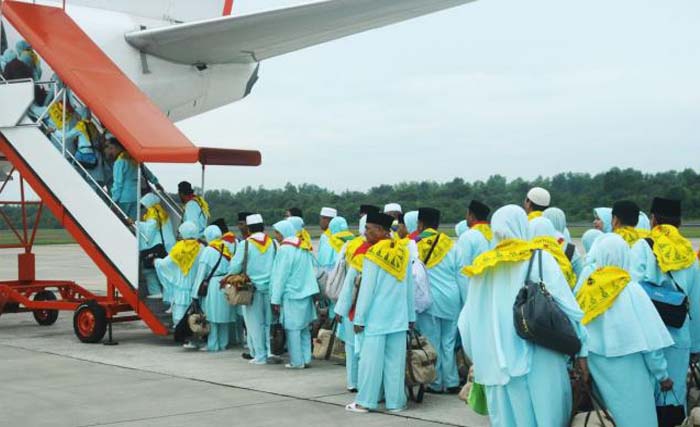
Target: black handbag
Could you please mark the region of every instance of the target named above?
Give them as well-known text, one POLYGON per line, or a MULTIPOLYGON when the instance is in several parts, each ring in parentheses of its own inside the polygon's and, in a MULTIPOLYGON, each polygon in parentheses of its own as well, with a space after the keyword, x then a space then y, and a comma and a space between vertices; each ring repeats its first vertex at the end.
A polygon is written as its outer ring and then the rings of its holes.
POLYGON ((286 335, 283 326, 279 321, 279 317, 274 316, 278 318, 273 319, 273 323, 270 327, 270 350, 272 354, 276 356, 280 356, 284 354, 286 343, 286 335))
POLYGON ((209 284, 212 278, 216 272, 222 260, 224 251, 224 244, 222 244, 219 257, 215 265, 206 278, 199 286, 197 294, 198 297, 202 298, 207 297, 209 284))
POLYGON ((516 297, 513 307, 513 314, 514 324, 517 334, 522 338, 533 343, 560 353, 572 356, 579 352, 581 348, 581 343, 569 319, 561 309, 548 291, 543 281, 542 258, 542 250, 536 250, 530 260, 524 285, 516 297), (534 282, 529 278, 535 258, 539 258, 539 282, 534 282))
POLYGON ((164 240, 162 228, 161 224, 159 230, 161 238, 161 243, 150 248, 145 250, 140 251, 140 257, 143 267, 143 268, 150 269, 154 268, 154 263, 155 259, 160 258, 164 258, 168 256, 168 253, 164 245, 164 240))
POLYGON ((174 335, 174 341, 178 343, 183 343, 194 335, 189 325, 189 321, 188 320, 191 315, 198 314, 202 314, 202 310, 198 300, 194 299, 191 303, 182 319, 178 323, 175 328, 174 335))
POLYGON ((666 397, 669 392, 663 392, 664 401, 664 405, 656 407, 658 427, 676 427, 682 424, 686 418, 685 409, 681 401, 680 401, 672 390, 672 393, 675 398, 678 405, 666 405, 666 397))

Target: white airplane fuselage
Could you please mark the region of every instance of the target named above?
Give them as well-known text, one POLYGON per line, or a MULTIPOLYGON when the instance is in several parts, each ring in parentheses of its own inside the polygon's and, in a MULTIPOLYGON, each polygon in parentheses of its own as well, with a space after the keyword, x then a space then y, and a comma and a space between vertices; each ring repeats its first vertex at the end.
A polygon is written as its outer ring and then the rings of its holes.
MULTIPOLYGON (((174 24, 172 22, 136 16, 124 12, 70 5, 66 9, 67 13, 81 28, 139 88, 173 121, 179 121, 234 102, 244 98, 252 87, 259 63, 196 66, 173 63, 141 52, 128 44, 124 37, 126 33, 146 28, 155 28, 174 24)), ((13 47, 21 37, 12 28, 7 28, 9 46, 13 47)), ((52 73, 44 63, 44 75, 41 80, 48 80, 52 73)))

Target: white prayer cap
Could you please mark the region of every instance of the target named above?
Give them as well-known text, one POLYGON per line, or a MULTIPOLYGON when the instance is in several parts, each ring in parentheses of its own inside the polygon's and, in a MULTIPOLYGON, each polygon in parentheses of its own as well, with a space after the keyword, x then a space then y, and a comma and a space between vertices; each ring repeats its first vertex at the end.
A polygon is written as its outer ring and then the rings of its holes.
POLYGON ((402 208, 400 204, 396 203, 389 203, 384 206, 384 213, 393 212, 397 212, 402 213, 402 208))
POLYGON ((537 205, 547 207, 550 205, 551 199, 550 193, 546 189, 539 187, 533 187, 527 194, 527 198, 532 202, 537 205))
POLYGON ((335 218, 337 215, 337 210, 333 208, 327 207, 323 207, 320 212, 320 216, 324 217, 335 218))
POLYGON ((259 214, 251 214, 253 215, 248 215, 246 218, 246 225, 250 225, 263 224, 263 217, 259 214))

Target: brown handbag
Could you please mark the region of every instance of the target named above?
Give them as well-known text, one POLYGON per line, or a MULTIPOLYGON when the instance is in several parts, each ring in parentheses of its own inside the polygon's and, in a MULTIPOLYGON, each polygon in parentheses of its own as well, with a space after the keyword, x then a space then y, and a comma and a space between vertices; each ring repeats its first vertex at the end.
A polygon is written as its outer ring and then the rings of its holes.
POLYGON ((249 242, 246 239, 244 247, 244 253, 243 268, 241 274, 231 275, 227 276, 223 281, 222 285, 227 302, 231 305, 251 305, 254 297, 255 287, 247 274, 248 252, 248 246, 249 242))

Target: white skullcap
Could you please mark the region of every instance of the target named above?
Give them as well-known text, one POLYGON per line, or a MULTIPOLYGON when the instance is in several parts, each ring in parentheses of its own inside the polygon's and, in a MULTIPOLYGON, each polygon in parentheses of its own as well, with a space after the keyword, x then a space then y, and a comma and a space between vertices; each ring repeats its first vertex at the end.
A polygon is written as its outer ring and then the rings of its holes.
POLYGON ((248 215, 246 218, 246 225, 250 225, 263 224, 263 217, 259 214, 251 214, 253 215, 248 215))
POLYGON ((537 205, 547 207, 550 205, 551 199, 550 193, 546 189, 539 187, 533 187, 527 194, 527 198, 532 202, 537 205))
POLYGON ((400 204, 396 203, 389 203, 384 206, 384 213, 393 212, 397 212, 402 213, 402 208, 400 204))
POLYGON ((337 210, 333 208, 325 207, 321 208, 320 216, 334 218, 337 216, 337 210))

